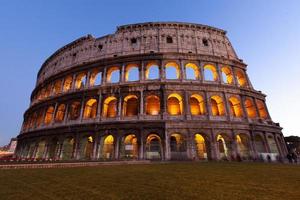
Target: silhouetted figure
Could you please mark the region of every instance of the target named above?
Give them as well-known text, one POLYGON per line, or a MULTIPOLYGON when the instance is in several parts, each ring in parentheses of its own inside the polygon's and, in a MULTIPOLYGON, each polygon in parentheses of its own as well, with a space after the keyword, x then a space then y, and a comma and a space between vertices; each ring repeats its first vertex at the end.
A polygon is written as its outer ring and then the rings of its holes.
POLYGON ((289 163, 293 163, 293 161, 292 154, 290 153, 287 154, 287 158, 289 162, 289 163))

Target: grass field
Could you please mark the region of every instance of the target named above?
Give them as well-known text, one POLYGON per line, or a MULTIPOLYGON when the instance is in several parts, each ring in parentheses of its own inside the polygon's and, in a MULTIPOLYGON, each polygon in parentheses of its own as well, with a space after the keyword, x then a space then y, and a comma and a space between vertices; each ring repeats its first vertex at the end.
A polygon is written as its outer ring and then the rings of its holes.
POLYGON ((53 199, 150 199, 218 199, 269 200, 277 200, 300 199, 300 166, 276 164, 246 163, 218 163, 211 162, 207 163, 174 163, 162 164, 109 166, 51 169, 32 169, 0 170, 0 199, 30 199, 32 200, 53 199))

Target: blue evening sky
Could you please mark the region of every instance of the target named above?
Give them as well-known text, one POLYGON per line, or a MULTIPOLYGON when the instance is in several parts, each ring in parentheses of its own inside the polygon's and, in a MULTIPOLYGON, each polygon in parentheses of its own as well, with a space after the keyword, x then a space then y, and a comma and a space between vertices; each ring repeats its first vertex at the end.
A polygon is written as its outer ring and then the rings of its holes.
POLYGON ((28 108, 30 95, 35 85, 36 75, 43 61, 59 48, 68 43, 84 35, 91 34, 97 37, 111 33, 116 30, 116 26, 131 23, 154 21, 177 21, 199 23, 213 26, 227 30, 230 39, 238 55, 248 66, 248 73, 255 89, 263 91, 267 95, 267 103, 272 119, 276 122, 280 122, 284 135, 300 135, 299 121, 300 101, 300 1, 296 0, 218 0, 187 0, 181 1, 169 0, 118 0, 86 1, 64 0, 41 1, 34 0, 28 1, 0 0, 0 64, 1 70, 0 87, 1 91, 0 106, 0 146, 8 143, 10 138, 18 135, 22 123, 24 111, 28 108))

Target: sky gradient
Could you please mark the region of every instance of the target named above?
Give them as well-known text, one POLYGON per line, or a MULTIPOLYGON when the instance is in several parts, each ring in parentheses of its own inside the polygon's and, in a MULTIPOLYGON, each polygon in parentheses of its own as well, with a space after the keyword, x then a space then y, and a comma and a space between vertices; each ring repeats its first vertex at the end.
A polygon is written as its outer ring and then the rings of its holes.
POLYGON ((29 105, 30 95, 35 85, 37 73, 41 65, 51 54, 64 45, 82 36, 89 34, 98 37, 112 33, 116 30, 116 26, 126 24, 153 21, 175 21, 205 24, 226 30, 229 38, 238 55, 248 66, 247 72, 255 89, 267 94, 267 105, 273 121, 281 123, 284 135, 300 135, 299 120, 300 104, 300 1, 296 0, 283 1, 279 0, 228 0, 212 1, 188 0, 182 1, 178 0, 166 1, 152 0, 147 1, 135 0, 80 1, 62 0, 44 2, 35 0, 27 1, 0 0, 0 67, 1 71, 0 86, 1 91, 0 106, 0 146, 8 143, 10 138, 18 135, 23 121, 23 114, 29 105))

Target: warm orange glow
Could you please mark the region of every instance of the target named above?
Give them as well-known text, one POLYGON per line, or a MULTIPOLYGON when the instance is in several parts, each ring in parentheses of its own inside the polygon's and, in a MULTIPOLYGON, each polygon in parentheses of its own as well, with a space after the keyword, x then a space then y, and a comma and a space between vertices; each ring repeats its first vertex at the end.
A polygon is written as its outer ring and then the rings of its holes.
POLYGON ((75 84, 75 88, 77 89, 81 89, 85 87, 86 83, 86 75, 85 73, 81 73, 76 76, 75 84))
POLYGON ((200 134, 195 134, 195 138, 193 139, 195 139, 196 151, 198 159, 207 159, 207 155, 205 141, 204 137, 200 134))
POLYGON ((231 84, 233 83, 233 76, 230 68, 226 66, 221 68, 221 72, 223 73, 226 78, 226 80, 222 80, 226 83, 231 84))
POLYGON ((146 98, 146 114, 149 115, 158 115, 160 112, 160 101, 159 97, 158 97, 154 95, 151 95, 146 98))
MULTIPOLYGON (((210 64, 208 64, 204 66, 204 73, 206 74, 211 73, 212 75, 213 80, 211 81, 217 81, 218 79, 218 74, 215 66, 210 64)), ((209 80, 208 77, 205 77, 205 80, 209 80)))
POLYGON ((65 105, 64 104, 60 104, 58 107, 55 118, 56 123, 57 122, 62 122, 64 118, 65 114, 65 105))
POLYGON ((187 79, 190 79, 195 80, 199 78, 199 69, 197 65, 193 63, 189 63, 185 65, 186 71, 186 75, 187 79), (190 72, 194 72, 190 74, 191 73, 188 73, 188 71, 190 72))
POLYGON ((112 81, 112 74, 115 72, 120 72, 120 71, 119 67, 113 66, 115 67, 110 67, 107 71, 107 79, 106 79, 108 83, 111 83, 112 81))
POLYGON ((51 93, 51 91, 52 85, 50 84, 48 85, 47 85, 45 90, 44 97, 45 98, 49 97, 51 93))
POLYGON ((55 81, 53 88, 53 94, 56 95, 60 93, 61 93, 61 91, 62 81, 60 80, 56 80, 58 81, 55 81))
POLYGON ((256 103, 258 108, 259 114, 262 119, 266 119, 268 116, 265 106, 264 102, 260 100, 256 100, 256 103))
POLYGON ((247 82, 244 72, 240 70, 236 70, 237 81, 238 81, 239 86, 243 86, 241 87, 247 86, 247 82))
POLYGON ((139 77, 135 77, 133 78, 135 79, 130 79, 134 77, 131 77, 132 75, 130 74, 135 72, 133 71, 139 71, 138 65, 134 64, 130 64, 126 66, 125 71, 125 81, 135 81, 139 80, 139 77))
POLYGON ((84 112, 84 117, 85 119, 92 118, 96 118, 97 110, 97 100, 95 99, 91 99, 87 101, 85 105, 84 112))
POLYGON ((199 94, 195 94, 190 97, 190 110, 192 115, 201 115, 205 114, 205 106, 204 101, 202 97, 203 96, 197 95, 199 94))
POLYGON ((124 153, 126 157, 135 158, 139 157, 138 156, 138 147, 137 138, 134 134, 131 134, 127 135, 124 139, 124 149, 122 150, 126 151, 124 153))
POLYGON ((101 77, 102 79, 102 72, 100 72, 96 70, 95 70, 90 74, 89 85, 91 86, 100 85, 102 80, 101 77), (97 82, 96 83, 97 79, 98 79, 100 80, 97 80, 101 82, 97 82))
POLYGON ((158 79, 159 77, 159 68, 157 64, 158 63, 153 62, 151 62, 146 65, 145 75, 146 79, 158 79))
POLYGON ((72 103, 70 107, 69 116, 71 120, 75 120, 79 118, 80 114, 81 103, 77 101, 76 101, 72 103))
POLYGON ((171 115, 181 115, 183 110, 183 105, 182 98, 179 94, 175 93, 168 95, 168 100, 167 104, 168 108, 168 113, 171 115))
POLYGON ((103 109, 102 116, 105 117, 116 117, 117 113, 117 101, 116 97, 111 96, 106 98, 103 104, 103 109))
POLYGON ((247 98, 244 103, 245 105, 245 109, 246 107, 247 114, 249 118, 255 118, 257 116, 256 112, 255 107, 252 100, 248 98, 247 98))
POLYGON ((129 95, 124 98, 123 109, 123 115, 126 116, 134 116, 138 115, 138 100, 137 96, 133 95, 129 95))
POLYGON ((242 134, 238 134, 237 136, 236 134, 236 139, 238 150, 238 151, 241 155, 242 157, 247 156, 249 156, 248 140, 247 136, 242 134))
POLYGON ((64 81, 63 91, 65 92, 70 90, 72 86, 72 81, 73 83, 72 79, 73 80, 72 76, 67 76, 64 81))
POLYGON ((242 117, 243 115, 243 114, 240 101, 238 101, 240 100, 236 97, 233 96, 229 98, 230 110, 232 116, 237 117, 242 117))
POLYGON ((53 118, 54 107, 52 106, 51 106, 47 109, 44 121, 45 124, 47 125, 51 123, 53 118))
POLYGON ((221 116, 225 115, 225 109, 223 100, 220 96, 216 96, 216 95, 211 97, 211 105, 212 115, 215 116, 221 116))

